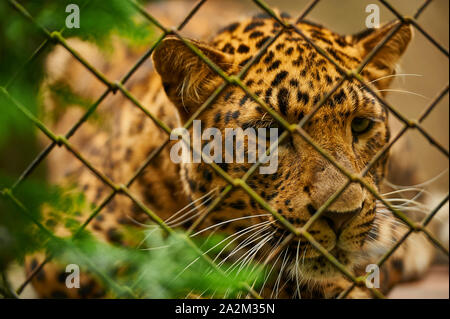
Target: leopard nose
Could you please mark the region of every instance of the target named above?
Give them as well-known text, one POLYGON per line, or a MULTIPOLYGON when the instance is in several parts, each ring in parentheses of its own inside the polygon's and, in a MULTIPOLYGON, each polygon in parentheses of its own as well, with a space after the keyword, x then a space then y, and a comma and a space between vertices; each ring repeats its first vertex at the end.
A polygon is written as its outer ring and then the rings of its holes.
POLYGON ((327 211, 323 213, 322 217, 334 231, 336 234, 340 234, 340 233, 347 224, 357 215, 361 212, 362 208, 362 207, 352 211, 344 212, 337 212, 327 211))

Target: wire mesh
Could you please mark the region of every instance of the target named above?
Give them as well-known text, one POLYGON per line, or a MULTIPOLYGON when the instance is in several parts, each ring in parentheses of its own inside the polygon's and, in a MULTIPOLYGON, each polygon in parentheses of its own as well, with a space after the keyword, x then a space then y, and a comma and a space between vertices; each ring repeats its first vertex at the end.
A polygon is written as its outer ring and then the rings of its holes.
MULTIPOLYGON (((281 29, 264 43, 259 52, 249 60, 238 74, 230 76, 216 65, 193 44, 184 38, 180 32, 207 0, 198 1, 176 29, 166 28, 140 4, 134 0, 128 0, 144 18, 161 30, 162 34, 121 80, 112 82, 78 53, 66 40, 63 35, 64 30, 51 32, 39 24, 17 0, 8 0, 11 5, 42 32, 46 38, 26 63, 31 63, 50 44, 62 46, 101 82, 106 86, 104 93, 88 108, 84 114, 65 135, 56 135, 24 106, 11 96, 8 90, 9 83, 0 90, 33 124, 52 141, 30 164, 18 179, 10 188, 2 190, 1 195, 9 199, 42 230, 52 239, 53 233, 32 217, 24 204, 15 197, 14 191, 42 162, 55 147, 64 147, 94 174, 99 179, 110 188, 110 193, 92 212, 72 238, 76 238, 116 195, 120 193, 128 197, 146 214, 168 234, 175 234, 174 230, 170 227, 152 210, 145 205, 130 191, 130 187, 168 143, 171 129, 155 115, 150 112, 125 88, 125 84, 149 57, 166 36, 175 35, 206 64, 223 79, 223 82, 184 125, 186 129, 190 128, 194 120, 217 99, 220 94, 230 85, 237 86, 274 118, 286 131, 279 137, 278 144, 295 133, 309 144, 347 178, 346 184, 328 199, 307 222, 304 226, 297 228, 279 213, 246 183, 260 165, 266 160, 270 150, 240 178, 235 179, 213 162, 209 166, 229 184, 221 193, 193 223, 181 239, 187 243, 218 272, 224 272, 188 238, 202 222, 214 211, 233 189, 241 188, 290 232, 279 246, 263 263, 270 263, 294 238, 303 237, 353 284, 337 298, 345 298, 355 286, 362 286, 370 274, 358 277, 317 242, 308 230, 312 225, 352 183, 358 183, 369 191, 374 197, 380 201, 399 219, 409 227, 409 231, 377 261, 377 265, 381 266, 405 241, 413 232, 423 232, 431 242, 448 256, 448 249, 425 228, 436 214, 449 200, 448 194, 430 214, 419 223, 413 221, 383 198, 378 192, 363 179, 371 169, 407 131, 414 129, 421 133, 432 145, 448 158, 449 152, 423 128, 422 123, 438 104, 448 93, 448 83, 415 121, 407 118, 370 88, 360 75, 364 68, 403 25, 410 24, 448 58, 448 51, 420 26, 417 20, 432 1, 425 1, 412 18, 404 16, 387 1, 383 0, 378 1, 397 17, 396 25, 374 49, 367 56, 357 68, 349 70, 339 64, 324 50, 311 39, 306 36, 295 24, 287 22, 262 0, 251 1, 281 25, 281 29), (299 123, 289 123, 246 85, 242 79, 248 71, 266 52, 270 47, 287 29, 295 32, 311 45, 317 52, 333 64, 343 76, 339 81, 314 107, 299 123), (345 169, 332 155, 315 143, 303 128, 314 115, 345 82, 354 79, 399 120, 403 123, 403 128, 372 159, 360 174, 354 174, 345 169), (116 184, 94 166, 71 144, 70 139, 75 133, 96 111, 99 105, 110 95, 119 92, 128 99, 157 125, 167 133, 167 139, 161 146, 152 152, 127 183, 120 185, 116 184)), ((42 263, 32 271, 17 291, 18 296, 36 275, 54 256, 48 255, 42 263)), ((298 21, 303 20, 321 0, 313 0, 307 5, 299 16, 298 21)), ((242 289, 254 298, 261 298, 250 283, 242 282, 242 289)), ((123 287, 118 287, 124 296, 135 297, 132 291, 123 287)), ((383 295, 377 288, 369 288, 375 297, 383 298, 383 295)), ((112 279, 107 280, 113 285, 112 279)), ((18 71, 23 72, 25 67, 18 71)))

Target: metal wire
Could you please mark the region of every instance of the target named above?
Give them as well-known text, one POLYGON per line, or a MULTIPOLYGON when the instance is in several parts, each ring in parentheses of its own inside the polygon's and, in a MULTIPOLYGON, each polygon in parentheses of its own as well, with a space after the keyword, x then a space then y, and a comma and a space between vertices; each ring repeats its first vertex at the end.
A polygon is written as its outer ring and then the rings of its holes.
MULTIPOLYGON (((393 214, 409 227, 409 231, 378 261, 377 265, 381 267, 413 232, 423 232, 431 242, 448 256, 448 250, 431 234, 425 228, 441 207, 448 202, 449 195, 420 223, 416 223, 390 204, 370 185, 364 179, 365 175, 408 130, 415 129, 448 158, 449 152, 420 125, 447 93, 449 89, 448 83, 423 112, 417 121, 411 121, 388 103, 368 86, 360 75, 364 68, 404 24, 411 24, 420 32, 442 53, 448 57, 448 51, 420 26, 417 20, 433 0, 426 0, 411 19, 400 14, 388 1, 378 0, 398 18, 397 24, 354 70, 349 70, 339 64, 311 39, 306 36, 296 25, 285 21, 262 0, 251 0, 260 8, 280 24, 282 28, 264 44, 260 50, 243 68, 237 75, 229 75, 211 61, 193 44, 185 39, 179 33, 207 0, 198 1, 176 29, 168 29, 134 0, 128 0, 144 18, 164 32, 119 82, 112 82, 69 45, 63 36, 63 29, 59 32, 51 32, 39 24, 17 0, 8 0, 10 4, 40 30, 46 39, 33 54, 28 61, 34 60, 51 43, 62 46, 80 63, 105 85, 106 89, 96 102, 92 104, 78 122, 63 136, 56 135, 43 123, 9 94, 8 87, 0 87, 0 92, 40 130, 52 141, 30 164, 14 184, 10 188, 2 190, 1 195, 15 203, 23 214, 28 217, 51 238, 55 236, 46 227, 31 217, 26 208, 14 195, 14 191, 22 182, 26 180, 56 146, 65 148, 106 185, 111 188, 111 192, 92 212, 72 238, 76 238, 116 195, 120 193, 128 197, 133 202, 168 234, 177 234, 156 213, 145 205, 130 191, 130 187, 152 161, 168 145, 171 128, 144 107, 124 86, 137 70, 151 55, 156 48, 167 35, 175 35, 193 52, 223 79, 222 83, 185 124, 184 128, 189 128, 197 117, 230 85, 237 86, 274 118, 286 131, 278 138, 280 143, 294 133, 298 135, 347 177, 347 183, 326 201, 303 227, 297 228, 280 214, 246 183, 247 181, 272 151, 270 150, 240 178, 235 179, 213 162, 209 164, 228 184, 207 209, 193 223, 182 239, 189 245, 219 273, 225 273, 190 240, 189 236, 234 189, 242 189, 290 232, 276 250, 265 260, 265 264, 271 262, 294 238, 303 237, 353 284, 337 298, 345 298, 354 287, 365 282, 367 276, 358 277, 343 265, 322 246, 314 238, 308 231, 310 227, 352 183, 358 183, 384 204, 393 214), (293 30, 306 41, 321 55, 333 64, 343 76, 331 91, 327 93, 299 123, 289 123, 241 81, 252 65, 263 56, 271 46, 286 30, 293 30), (344 83, 356 79, 362 86, 367 91, 398 119, 404 124, 403 129, 386 145, 377 153, 359 175, 348 171, 329 153, 314 142, 303 128, 317 112, 344 83), (120 93, 167 133, 167 139, 160 147, 153 151, 126 184, 117 185, 95 167, 70 143, 70 139, 81 126, 88 120, 110 93, 120 93)), ((17 291, 19 295, 44 265, 52 260, 52 256, 47 256, 44 261, 31 273, 17 291)), ((120 287, 99 270, 99 274, 113 286, 118 295, 134 296, 134 293, 125 287, 120 287)), ((304 8, 297 21, 303 20, 321 0, 313 0, 304 8)), ((243 282, 241 288, 253 298, 262 298, 249 283, 243 282)), ((384 298, 383 294, 375 288, 370 288, 375 297, 384 298)))

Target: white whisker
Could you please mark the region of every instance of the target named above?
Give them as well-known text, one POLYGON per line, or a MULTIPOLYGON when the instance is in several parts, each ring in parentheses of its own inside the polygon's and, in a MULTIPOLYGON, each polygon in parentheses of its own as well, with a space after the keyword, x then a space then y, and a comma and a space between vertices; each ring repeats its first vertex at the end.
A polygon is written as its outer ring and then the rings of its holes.
POLYGON ((225 221, 208 227, 199 231, 192 235, 190 236, 193 237, 194 237, 212 228, 214 228, 222 225, 225 224, 240 220, 252 218, 262 217, 266 216, 270 216, 272 214, 262 214, 258 215, 253 215, 241 217, 225 221))
POLYGON ((399 89, 383 89, 381 90, 377 90, 374 92, 389 92, 402 93, 414 95, 425 99, 428 100, 430 100, 430 98, 421 94, 405 90, 399 89))
MULTIPOLYGON (((242 263, 240 262, 244 257, 244 260, 248 259, 246 257, 251 255, 256 249, 257 252, 258 248, 257 247, 263 243, 264 243, 264 240, 262 240, 262 241, 253 247, 244 254, 238 259, 231 264, 225 272, 228 273, 232 271, 234 269, 242 263)), ((271 235, 268 235, 267 232, 263 238, 267 238, 271 235)))
POLYGON ((408 186, 397 185, 390 182, 386 180, 383 182, 387 185, 395 189, 410 188, 410 187, 415 188, 421 188, 427 186, 432 183, 439 179, 449 171, 449 170, 447 167, 446 169, 434 177, 433 177, 427 181, 419 184, 408 186))
POLYGON ((172 215, 166 220, 164 221, 167 223, 177 216, 185 210, 193 205, 199 201, 203 200, 204 198, 209 196, 218 189, 217 188, 217 187, 215 188, 206 194, 195 200, 181 209, 177 212, 172 215))
MULTIPOLYGON (((219 264, 219 266, 223 264, 224 262, 235 254, 240 250, 244 248, 255 241, 260 239, 261 237, 256 238, 253 238, 262 232, 263 232, 268 228, 270 227, 270 224, 274 223, 274 221, 267 224, 266 224, 259 230, 250 236, 242 242, 229 253, 226 258, 223 259, 219 264)), ((214 260, 215 261, 226 247, 224 247, 224 249, 218 254, 214 260)), ((265 235, 266 234, 262 235, 265 236, 265 235)), ((231 241, 230 244, 232 243, 231 241)))
MULTIPOLYGON (((277 257, 275 261, 274 261, 270 270, 265 276, 264 281, 260 290, 260 295, 264 289, 265 285, 266 285, 271 274, 278 262, 281 257, 282 253, 282 251, 277 257)), ((278 245, 281 241, 282 236, 280 239, 277 244, 273 248, 270 252, 269 256, 276 250, 278 245)), ((265 262, 264 265, 266 264, 265 262)))
MULTIPOLYGON (((372 84, 381 80, 394 77, 406 76, 410 76, 421 77, 424 75, 416 74, 394 74, 392 75, 384 76, 376 79, 372 81, 368 82, 368 84, 372 84)), ((362 89, 362 87, 359 88, 362 89)))
POLYGON ((276 298, 278 298, 279 292, 279 285, 281 280, 282 274, 283 276, 284 269, 287 263, 286 257, 287 257, 288 248, 285 248, 285 252, 279 274, 276 281, 274 289, 272 292, 271 297, 273 296, 274 292, 276 292, 275 297, 276 298))
MULTIPOLYGON (((250 236, 246 239, 244 240, 249 240, 251 237, 256 236, 260 233, 265 231, 271 225, 267 225, 271 222, 267 221, 256 225, 259 227, 253 227, 244 233, 245 234, 252 231, 256 231, 255 233, 250 236), (257 231, 255 230, 260 229, 257 231)), ((236 253, 240 248, 243 243, 241 243, 229 253, 226 258, 222 259, 220 263, 217 265, 221 266, 225 261, 236 253)), ((239 238, 242 236, 239 236, 228 243, 217 255, 214 259, 213 261, 216 261, 226 248, 234 242, 239 238)), ((251 240, 250 243, 254 242, 254 240, 251 240)), ((242 248, 246 246, 245 244, 242 248)))
POLYGON ((296 283, 297 293, 299 297, 300 300, 301 298, 300 286, 299 277, 299 255, 300 241, 299 239, 297 246, 296 256, 295 267, 295 275, 296 283))
POLYGON ((258 245, 257 250, 256 248, 250 257, 250 255, 247 257, 246 258, 247 261, 244 260, 243 264, 241 265, 239 270, 237 274, 248 265, 254 260, 254 258, 264 245, 272 240, 273 236, 276 232, 277 231, 273 231, 273 232, 267 235, 266 234, 266 238, 262 239, 260 243, 258 245))
MULTIPOLYGON (((252 226, 251 226, 237 232, 227 237, 209 249, 204 252, 203 252, 202 256, 205 255, 220 245, 224 242, 228 240, 233 237, 237 236, 239 237, 245 234, 247 232, 252 230, 248 228, 251 228, 257 226, 259 226, 259 224, 257 224, 252 226)), ((198 257, 195 259, 180 272, 176 277, 177 278, 192 265, 201 258, 199 257, 198 257)))
POLYGON ((204 208, 193 215, 175 224, 170 223, 168 224, 167 225, 173 228, 180 226, 193 219, 200 215, 208 209, 209 208, 204 208))
POLYGON ((408 192, 423 192, 424 190, 425 189, 414 187, 410 187, 406 188, 389 192, 381 194, 384 196, 388 196, 392 195, 405 193, 408 192))
POLYGON ((127 214, 126 216, 130 221, 139 226, 146 228, 151 228, 158 227, 157 225, 153 223, 149 224, 145 224, 140 222, 135 219, 130 215, 127 214))

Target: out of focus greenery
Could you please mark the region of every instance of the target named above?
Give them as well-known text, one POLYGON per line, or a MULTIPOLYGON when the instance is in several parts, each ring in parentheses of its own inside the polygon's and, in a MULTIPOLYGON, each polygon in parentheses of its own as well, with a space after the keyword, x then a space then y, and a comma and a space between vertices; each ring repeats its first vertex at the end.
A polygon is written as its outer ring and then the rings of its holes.
MULTIPOLYGON (((151 25, 141 19, 136 19, 136 11, 128 1, 120 0, 20 0, 16 1, 29 12, 36 22, 50 31, 61 31, 65 26, 65 20, 68 15, 65 11, 68 4, 76 4, 80 7, 81 25, 79 29, 65 29, 63 35, 67 37, 77 37, 97 43, 100 47, 109 48, 112 34, 118 34, 136 43, 145 43, 149 41, 153 34, 151 25)), ((43 75, 43 62, 48 52, 52 49, 52 45, 48 45, 31 63, 26 63, 35 51, 46 38, 39 29, 12 6, 9 0, 0 1, 0 86, 6 86, 11 94, 34 113, 37 111, 39 86, 43 75)), ((0 150, 7 144, 11 142, 15 145, 19 142, 27 143, 28 138, 34 131, 28 121, 10 105, 4 97, 0 95, 0 106, 2 111, 0 117, 0 150)), ((0 161, 0 167, 7 165, 9 161, 3 157, 0 161)), ((29 155, 29 149, 25 155, 29 155)))
MULTIPOLYGON (((204 252, 208 259, 236 248, 221 236, 216 235, 192 240, 179 231, 167 236, 157 224, 150 224, 145 228, 125 227, 121 230, 129 242, 140 243, 131 247, 123 247, 102 242, 95 238, 87 231, 78 232, 81 225, 79 217, 82 211, 90 212, 95 208, 86 202, 85 197, 74 188, 51 187, 39 182, 33 181, 22 184, 12 193, 3 193, 2 210, 0 217, 0 274, 5 272, 12 261, 23 261, 25 255, 38 251, 43 251, 53 256, 55 260, 63 265, 76 264, 84 271, 88 271, 106 287, 109 297, 138 298, 183 298, 190 294, 219 297, 236 297, 242 290, 242 282, 254 282, 257 287, 261 282, 262 267, 250 262, 246 267, 231 267, 231 263, 224 263, 221 268, 222 273, 213 268, 209 262, 200 255, 204 252), (56 237, 52 233, 56 224, 61 224, 73 234, 78 233, 74 239, 56 237), (45 219, 41 215, 44 206, 49 213, 45 219), (193 247, 190 243, 194 243, 200 250, 193 247)), ((7 284, 3 284, 0 276, 0 297, 8 297, 7 284)), ((2 181, 8 183, 13 181, 3 178, 2 181)))
MULTIPOLYGON (((10 188, 39 151, 36 141, 36 129, 0 90, 0 297, 12 296, 5 274, 11 262, 23 262, 25 255, 42 250, 53 255, 59 260, 78 264, 96 275, 116 297, 149 297, 154 298, 183 297, 192 290, 198 293, 214 291, 217 298, 224 295, 233 296, 239 289, 242 280, 256 279, 258 272, 250 274, 245 270, 232 273, 225 277, 217 272, 189 246, 179 233, 166 237, 156 228, 144 241, 145 245, 156 249, 146 250, 113 246, 96 240, 87 231, 80 233, 76 240, 62 239, 51 235, 52 225, 42 215, 43 207, 50 207, 55 218, 74 233, 80 225, 78 217, 80 211, 93 209, 85 200, 83 195, 72 189, 63 189, 48 185, 41 167, 11 192, 10 188)), ((119 35, 132 45, 150 43, 154 37, 154 28, 144 20, 137 18, 135 10, 127 0, 7 0, 0 2, 0 86, 34 114, 38 114, 40 84, 45 75, 43 64, 45 57, 53 49, 53 44, 49 44, 34 59, 29 59, 46 38, 39 29, 12 6, 11 2, 17 2, 26 9, 36 22, 51 32, 63 30, 63 37, 78 37, 95 43, 106 51, 111 48, 112 35, 119 35), (81 29, 64 29, 67 4, 78 4, 81 10, 81 29)), ((224 246, 218 237, 212 237, 206 242, 200 241, 203 250, 211 249, 212 255, 224 246)), ((61 100, 78 104, 89 103, 60 88, 54 88, 61 93, 61 100)))
MULTIPOLYGON (((251 263, 242 269, 238 267, 230 267, 229 262, 223 265, 223 269, 232 268, 225 275, 218 272, 191 247, 185 240, 185 234, 178 233, 165 237, 161 229, 156 226, 145 240, 146 249, 135 249, 125 248, 104 244, 87 236, 75 243, 68 241, 56 245, 62 252, 60 260, 65 261, 66 264, 75 263, 89 270, 101 280, 109 288, 112 295, 116 297, 139 298, 185 298, 189 295, 208 297, 235 297, 243 291, 242 282, 255 283, 257 287, 261 284, 261 268, 255 267, 256 271, 252 271, 255 265, 251 263), (109 281, 110 277, 115 281, 112 285, 109 281)), ((205 240, 200 240, 195 243, 202 246, 202 250, 214 255, 224 248, 225 242, 221 237, 215 236, 205 240)))
MULTIPOLYGON (((81 211, 93 209, 85 200, 84 196, 75 189, 63 189, 56 187, 49 187, 37 182, 30 182, 22 185, 12 194, 4 194, 6 198, 0 216, 0 274, 6 270, 10 262, 23 259, 25 255, 37 251, 44 251, 53 256, 55 260, 63 265, 76 264, 84 271, 88 271, 106 287, 109 297, 144 298, 183 298, 190 294, 219 297, 236 297, 242 290, 242 282, 255 282, 257 287, 261 282, 261 267, 250 262, 246 267, 231 267, 231 263, 224 263, 221 268, 227 271, 226 275, 213 268, 210 263, 200 255, 204 252, 208 259, 235 248, 222 236, 212 236, 192 240, 182 233, 165 234, 159 226, 151 224, 143 228, 130 227, 122 229, 127 239, 140 244, 132 247, 123 247, 102 242, 92 236, 88 231, 77 232, 81 225, 78 218, 81 211), (77 233, 75 239, 52 236, 52 231, 56 222, 65 226, 72 234, 77 233), (41 213, 43 205, 49 209, 51 218, 43 219, 41 213), (201 250, 194 248, 190 243, 201 246, 201 250), (19 205, 26 202, 26 206, 19 205)), ((0 296, 8 297, 8 293, 0 278, 0 296)))

